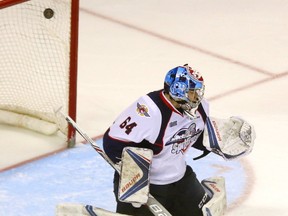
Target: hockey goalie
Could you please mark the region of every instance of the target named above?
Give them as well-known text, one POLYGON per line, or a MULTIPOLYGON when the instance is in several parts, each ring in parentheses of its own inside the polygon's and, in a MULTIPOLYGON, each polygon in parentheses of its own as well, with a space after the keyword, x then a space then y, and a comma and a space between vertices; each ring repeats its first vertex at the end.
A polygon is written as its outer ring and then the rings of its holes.
MULTIPOLYGON (((119 166, 116 170, 113 181, 115 197, 117 202, 116 213, 109 212, 99 213, 99 211, 106 211, 94 207, 81 205, 77 207, 84 215, 115 215, 119 214, 141 216, 159 215, 188 216, 219 216, 225 214, 226 204, 226 198, 225 181, 223 177, 213 177, 199 181, 192 167, 186 163, 185 154, 192 147, 203 151, 203 155, 199 156, 197 160, 212 152, 222 157, 226 160, 234 160, 249 154, 253 149, 255 134, 253 126, 241 117, 231 117, 224 120, 209 116, 209 104, 204 98, 204 80, 200 73, 187 65, 178 66, 170 70, 166 75, 163 89, 151 92, 139 98, 122 112, 104 134, 103 139, 103 148, 109 163, 119 166)), ((59 209, 59 215, 65 211, 63 204, 59 209)))

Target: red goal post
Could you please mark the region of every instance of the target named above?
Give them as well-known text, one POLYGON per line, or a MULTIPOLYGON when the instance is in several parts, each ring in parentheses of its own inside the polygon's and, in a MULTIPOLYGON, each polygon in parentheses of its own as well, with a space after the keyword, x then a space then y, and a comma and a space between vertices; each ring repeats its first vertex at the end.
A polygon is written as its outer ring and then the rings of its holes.
POLYGON ((62 111, 68 113, 72 119, 76 120, 77 76, 78 32, 79 8, 79 0, 0 0, 0 123, 23 127, 48 135, 54 134, 60 131, 67 136, 67 146, 75 146, 75 130, 65 120, 59 121, 54 114, 54 110, 62 106, 62 111))

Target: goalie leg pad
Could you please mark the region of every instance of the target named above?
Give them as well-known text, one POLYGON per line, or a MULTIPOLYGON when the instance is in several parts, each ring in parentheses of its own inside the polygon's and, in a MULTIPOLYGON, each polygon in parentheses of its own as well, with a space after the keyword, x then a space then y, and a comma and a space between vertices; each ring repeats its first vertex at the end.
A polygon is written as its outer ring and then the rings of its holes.
POLYGON ((149 190, 149 174, 151 161, 153 154, 152 150, 144 148, 129 147, 124 148, 122 153, 121 168, 120 178, 119 182, 118 197, 119 201, 129 203, 146 204, 148 200, 149 190))
POLYGON ((220 216, 224 215, 224 213, 227 207, 226 191, 225 186, 225 181, 224 177, 212 177, 214 178, 209 178, 202 180, 201 184, 203 185, 205 190, 207 193, 211 198, 208 203, 205 204, 202 208, 203 216, 220 216))

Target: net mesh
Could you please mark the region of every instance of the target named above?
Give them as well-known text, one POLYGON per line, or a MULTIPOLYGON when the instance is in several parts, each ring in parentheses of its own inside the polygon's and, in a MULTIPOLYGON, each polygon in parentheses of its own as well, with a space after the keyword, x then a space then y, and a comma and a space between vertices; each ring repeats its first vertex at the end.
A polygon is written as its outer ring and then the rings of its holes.
MULTIPOLYGON (((69 95, 69 76, 70 46, 71 0, 32 0, 23 3, 0 9, 0 71, 0 109, 8 110, 19 113, 25 114, 51 122, 57 122, 54 113, 54 109, 62 106, 64 112, 68 113, 69 95)), ((67 132, 67 124, 60 123, 62 132, 67 132)))

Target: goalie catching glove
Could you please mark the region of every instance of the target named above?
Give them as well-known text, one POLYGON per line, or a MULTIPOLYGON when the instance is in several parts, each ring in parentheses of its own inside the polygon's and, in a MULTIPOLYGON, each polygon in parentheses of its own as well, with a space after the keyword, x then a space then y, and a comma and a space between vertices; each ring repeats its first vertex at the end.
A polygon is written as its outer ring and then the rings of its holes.
POLYGON ((255 134, 254 127, 246 121, 239 117, 234 117, 234 116, 227 119, 219 119, 212 117, 207 118, 206 126, 204 132, 203 144, 208 150, 217 154, 223 157, 224 159, 229 160, 241 157, 248 154, 252 151, 254 145, 254 141, 256 136, 255 134))

